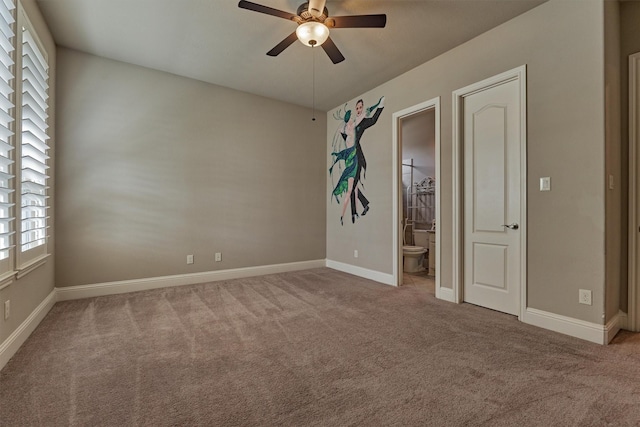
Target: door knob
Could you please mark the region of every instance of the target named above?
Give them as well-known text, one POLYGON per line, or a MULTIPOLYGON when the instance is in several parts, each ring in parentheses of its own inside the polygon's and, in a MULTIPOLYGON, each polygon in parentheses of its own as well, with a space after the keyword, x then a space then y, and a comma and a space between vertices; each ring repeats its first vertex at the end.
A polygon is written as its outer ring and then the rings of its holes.
POLYGON ((505 224, 501 225, 503 226, 513 230, 515 230, 519 229, 519 225, 516 223, 512 223, 514 224, 508 224, 510 225, 505 224))

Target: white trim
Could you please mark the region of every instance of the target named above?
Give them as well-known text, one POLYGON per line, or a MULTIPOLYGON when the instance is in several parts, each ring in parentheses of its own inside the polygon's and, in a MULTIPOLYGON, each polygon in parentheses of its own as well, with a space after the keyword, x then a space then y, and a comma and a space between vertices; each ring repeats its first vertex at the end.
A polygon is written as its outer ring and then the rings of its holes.
POLYGON ((325 259, 317 260, 242 268, 196 273, 130 280, 56 288, 59 301, 78 299, 162 288, 187 285, 248 277, 324 267, 325 259))
POLYGON ((52 254, 45 254, 38 257, 27 262, 27 263, 20 267, 16 274, 16 279, 20 279, 34 270, 43 265, 47 262, 47 260, 52 254))
POLYGON ((399 217, 399 201, 401 196, 399 176, 402 172, 402 168, 398 168, 398 164, 402 158, 398 141, 398 112, 392 114, 392 260, 392 284, 400 287, 402 279, 399 267, 401 263, 400 259, 401 255, 397 243, 401 236, 400 231, 402 224, 399 217))
MULTIPOLYGON (((402 278, 400 267, 402 263, 402 221, 399 215, 402 205, 402 195, 400 191, 402 170, 400 166, 401 158, 400 154, 401 148, 399 138, 399 125, 400 120, 431 109, 435 110, 435 145, 436 205, 436 224, 440 226, 440 208, 441 204, 440 177, 440 151, 441 147, 440 128, 440 96, 394 113, 392 121, 392 198, 393 202, 392 215, 393 234, 392 232, 393 264, 392 284, 400 287, 402 278)), ((436 231, 436 297, 440 294, 438 290, 441 285, 441 258, 440 254, 441 242, 441 233, 436 231)))
POLYGON ((604 329, 605 333, 604 338, 604 344, 608 344, 622 328, 622 324, 626 322, 626 313, 620 311, 605 325, 604 329))
POLYGON ((0 291, 6 288, 12 284, 16 278, 16 273, 15 271, 11 271, 1 275, 0 276, 0 291))
MULTIPOLYGON (((454 295, 454 291, 452 288, 448 288, 437 286, 436 287, 435 292, 436 298, 447 301, 451 302, 456 303, 455 297, 454 295)), ((436 276, 437 278, 437 273, 436 276)))
POLYGON ((388 274, 372 270, 327 259, 326 262, 326 267, 330 268, 364 278, 382 283, 387 285, 396 286, 393 275, 388 274))
POLYGON ((629 330, 629 323, 628 314, 620 310, 618 314, 619 318, 618 322, 619 328, 625 330, 629 330))
POLYGON ((519 81, 520 95, 521 130, 520 135, 521 148, 520 167, 520 234, 520 295, 519 320, 524 319, 527 303, 526 297, 527 285, 527 168, 527 130, 526 65, 521 66, 457 90, 452 93, 453 117, 453 127, 452 131, 453 145, 452 167, 453 189, 453 270, 452 274, 453 282, 452 290, 454 302, 460 303, 464 301, 463 288, 463 220, 462 202, 463 192, 463 155, 462 126, 461 115, 463 111, 464 98, 478 92, 515 80, 519 81))
POLYGON ((11 359, 22 345, 32 333, 56 302, 56 291, 54 288, 50 293, 33 311, 22 323, 0 346, 0 371, 5 365, 11 359))
POLYGON ((637 195, 638 187, 638 142, 636 138, 640 124, 636 120, 640 106, 640 101, 637 97, 640 84, 635 78, 640 68, 640 52, 629 56, 629 191, 628 195, 629 207, 628 254, 628 313, 627 326, 630 331, 640 331, 640 286, 638 282, 638 257, 637 250, 639 225, 638 221, 638 199, 637 195))
MULTIPOLYGON (((578 338, 598 344, 607 344, 609 337, 614 329, 613 324, 601 325, 548 312, 532 308, 527 308, 521 320, 525 323, 578 338)), ((613 320, 617 323, 618 316, 616 315, 613 320)))
POLYGON ((435 215, 436 223, 436 231, 435 235, 436 243, 436 262, 435 287, 436 297, 450 301, 445 295, 447 295, 448 288, 443 288, 441 279, 442 275, 442 263, 441 248, 442 236, 441 193, 441 183, 442 179, 441 166, 441 122, 440 97, 438 97, 435 109, 435 157, 436 193, 435 197, 436 211, 435 215))
POLYGON ((462 107, 462 99, 454 91, 452 94, 452 120, 453 124, 452 131, 452 195, 453 210, 452 237, 452 292, 453 302, 458 303, 463 303, 463 296, 461 291, 463 272, 463 245, 461 241, 463 237, 462 232, 462 207, 461 199, 463 195, 461 188, 464 182, 462 174, 462 160, 460 118, 462 107))

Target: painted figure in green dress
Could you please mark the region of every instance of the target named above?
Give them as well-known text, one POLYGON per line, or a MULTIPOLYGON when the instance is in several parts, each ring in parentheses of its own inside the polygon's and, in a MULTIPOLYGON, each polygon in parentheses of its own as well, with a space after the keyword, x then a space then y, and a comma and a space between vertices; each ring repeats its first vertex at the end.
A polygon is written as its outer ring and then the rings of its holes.
POLYGON ((355 177, 358 170, 357 163, 357 154, 355 144, 355 119, 351 120, 351 112, 350 110, 345 113, 344 122, 339 136, 342 140, 345 147, 342 151, 330 153, 335 158, 329 172, 331 174, 335 165, 340 161, 344 161, 344 168, 340 177, 332 192, 333 197, 339 202, 339 197, 344 195, 342 205, 342 211, 340 220, 343 225, 343 217, 350 200, 353 189, 355 177))

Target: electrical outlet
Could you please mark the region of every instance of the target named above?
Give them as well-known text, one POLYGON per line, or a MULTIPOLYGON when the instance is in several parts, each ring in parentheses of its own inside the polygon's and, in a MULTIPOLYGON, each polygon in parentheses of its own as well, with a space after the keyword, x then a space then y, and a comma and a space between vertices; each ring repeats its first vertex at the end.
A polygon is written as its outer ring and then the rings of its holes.
POLYGON ((187 255, 187 264, 193 264, 194 262, 194 255, 187 255))
POLYGON ((221 253, 215 253, 215 262, 221 262, 221 253))
POLYGON ((354 250, 354 258, 358 258, 359 254, 358 255, 358 250, 354 250))
POLYGON ((592 292, 589 290, 580 289, 579 292, 579 303, 582 304, 588 305, 592 305, 592 292))
POLYGON ((10 316, 10 300, 6 300, 4 303, 4 320, 8 320, 10 316))

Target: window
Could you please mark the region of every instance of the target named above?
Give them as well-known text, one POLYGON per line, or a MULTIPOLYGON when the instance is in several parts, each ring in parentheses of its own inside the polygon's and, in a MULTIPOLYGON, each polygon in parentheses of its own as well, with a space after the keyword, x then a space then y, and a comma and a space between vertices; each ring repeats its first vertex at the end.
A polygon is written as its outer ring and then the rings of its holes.
POLYGON ((48 66, 46 58, 29 27, 25 24, 22 31, 22 57, 21 94, 22 98, 21 107, 21 186, 20 191, 21 205, 20 233, 19 237, 21 254, 31 253, 27 256, 21 255, 21 264, 46 254, 46 250, 48 223, 47 211, 48 169, 47 161, 49 148, 48 143, 49 138, 47 121, 48 117, 48 66))
POLYGON ((13 87, 14 83, 15 20, 14 16, 15 10, 15 5, 12 0, 0 0, 0 278, 14 270, 14 248, 13 241, 15 233, 15 225, 13 196, 15 183, 13 172, 14 166, 13 155, 14 147, 15 107, 14 102, 15 96, 13 87))
POLYGON ((18 278, 40 265, 48 255, 48 201, 49 137, 48 131, 49 89, 48 83, 49 77, 48 58, 20 4, 14 0, 0 0, 0 288, 7 285, 17 273, 18 278))

